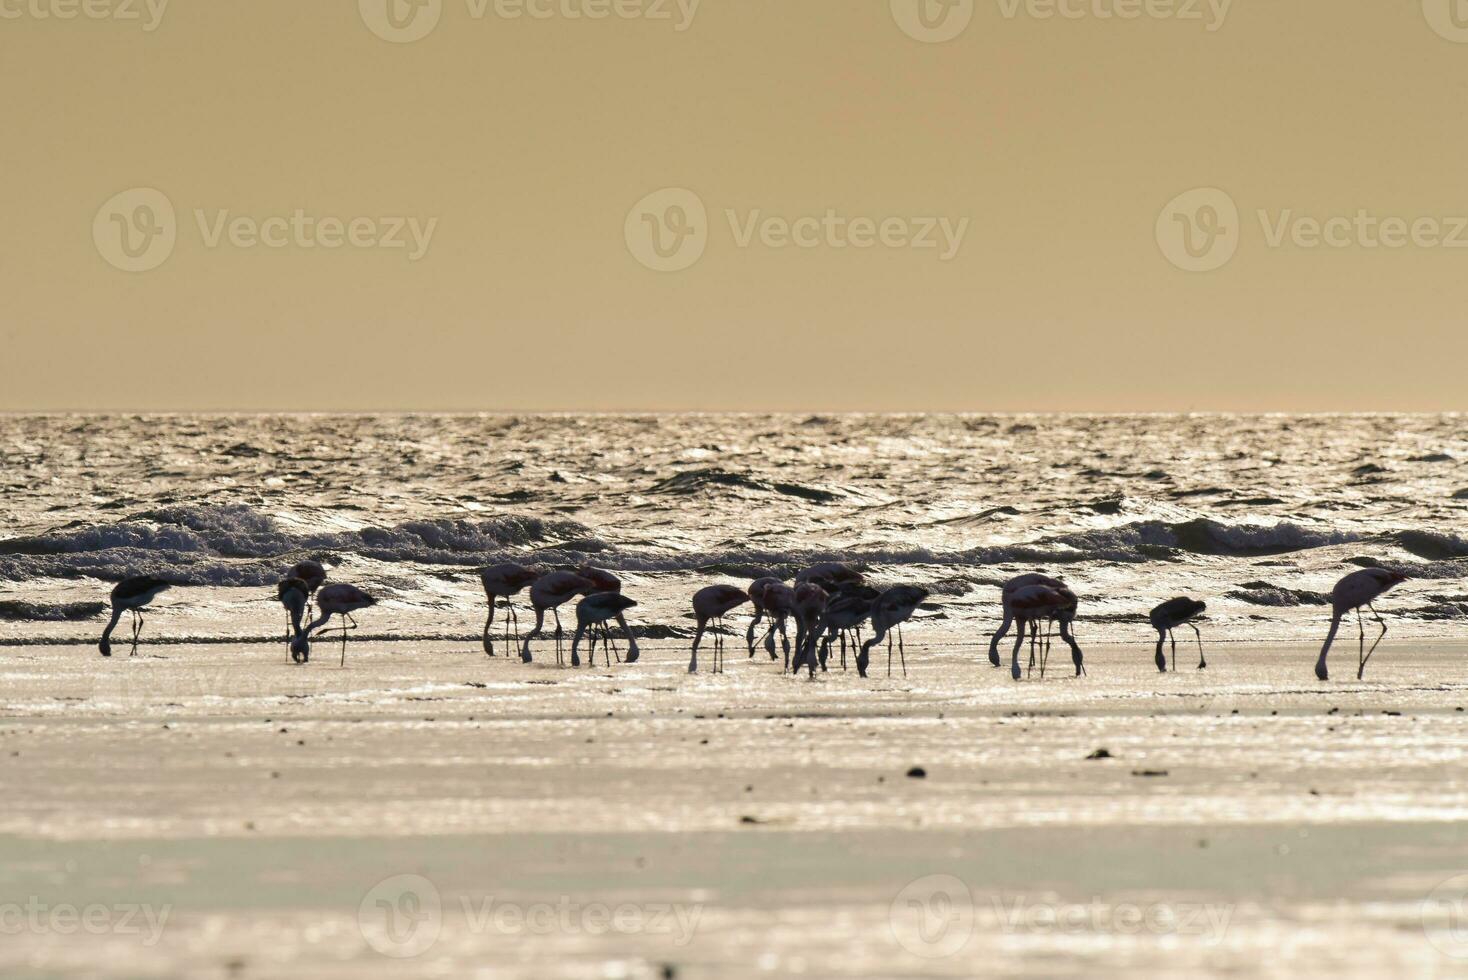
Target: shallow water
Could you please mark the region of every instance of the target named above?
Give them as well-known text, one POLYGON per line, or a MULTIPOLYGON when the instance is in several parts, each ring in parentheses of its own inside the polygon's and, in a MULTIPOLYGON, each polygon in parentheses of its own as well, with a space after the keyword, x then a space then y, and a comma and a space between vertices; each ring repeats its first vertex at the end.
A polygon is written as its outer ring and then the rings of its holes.
POLYGON ((289 665, 278 647, 176 645, 104 663, 84 646, 30 647, 6 655, 0 786, 0 891, 13 903, 103 909, 99 933, 64 932, 51 922, 8 931, 0 955, 5 975, 159 977, 337 976, 660 977, 834 976, 1379 975, 1452 976, 1468 950, 1446 918, 1468 894, 1468 722, 1468 645, 1390 641, 1367 681, 1300 682, 1314 651, 1301 646, 1220 648, 1208 670, 1158 676, 1145 649, 1098 644, 1086 679, 1053 674, 1020 685, 963 653, 910 644, 908 677, 791 679, 766 659, 732 658, 726 675, 687 675, 679 650, 655 643, 645 663, 569 671, 484 657, 474 644, 358 643, 343 670, 324 656, 306 670, 289 665))
POLYGON ((700 586, 830 558, 860 562, 878 582, 923 583, 935 594, 913 629, 963 640, 991 627, 996 584, 1012 574, 1041 568, 1063 576, 1082 598, 1080 630, 1101 639, 1146 638, 1142 614, 1159 600, 1185 592, 1208 600, 1213 637, 1257 642, 1315 637, 1323 631, 1322 595, 1345 570, 1374 563, 1402 569, 1414 578, 1383 602, 1414 636, 1455 636, 1468 608, 1468 540, 1460 535, 1468 498, 1468 430, 1459 416, 1073 416, 689 416, 200 416, 0 418, 6 488, 0 502, 0 641, 55 641, 96 635, 108 582, 147 571, 186 585, 161 599, 149 635, 162 640, 263 637, 281 616, 269 592, 285 567, 307 555, 325 561, 334 579, 364 586, 384 601, 362 624, 379 635, 465 637, 476 633, 484 604, 473 568, 501 560, 599 564, 624 574, 638 627, 687 632, 688 597, 700 586))
POLYGON ((1468 442, 1457 417, 486 417, 0 418, 5 483, 0 594, 0 974, 31 977, 363 977, 413 975, 558 978, 813 976, 1457 976, 1468 959, 1460 917, 1468 905, 1468 595, 1461 523, 1468 442), (727 674, 687 674, 688 598, 699 586, 829 558, 860 562, 877 582, 913 582, 931 590, 890 670, 880 648, 866 682, 838 665, 808 682, 730 638, 727 674), (500 560, 601 564, 624 576, 643 650, 640 663, 558 670, 548 638, 529 665, 479 649, 485 604, 473 569, 500 560), (1087 676, 1076 679, 1064 650, 1018 685, 982 656, 1003 578, 1036 568, 1062 574, 1078 593, 1087 676), (288 663, 273 581, 304 556, 380 597, 345 650, 319 639, 308 668, 288 663), (1344 571, 1379 563, 1412 576, 1378 604, 1392 626, 1363 681, 1354 680, 1356 637, 1343 630, 1326 684, 1310 672, 1327 613, 1321 595, 1344 571), (178 582, 151 610, 138 656, 101 660, 93 649, 111 580, 148 571, 178 582), (1183 591, 1208 600, 1206 671, 1189 636, 1173 674, 1156 672, 1144 611, 1183 591))

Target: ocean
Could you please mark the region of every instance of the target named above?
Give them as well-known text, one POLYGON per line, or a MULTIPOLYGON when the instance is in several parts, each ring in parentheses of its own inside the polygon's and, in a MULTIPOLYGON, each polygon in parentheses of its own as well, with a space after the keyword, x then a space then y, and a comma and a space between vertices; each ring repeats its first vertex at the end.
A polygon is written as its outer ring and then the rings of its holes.
POLYGON ((244 640, 269 636, 282 617, 272 586, 292 563, 308 556, 326 563, 331 579, 363 586, 382 603, 363 619, 364 637, 474 639, 485 610, 475 568, 507 560, 562 566, 590 562, 623 575, 635 629, 669 645, 691 634, 689 598, 702 585, 792 574, 805 563, 834 560, 856 563, 878 584, 912 583, 932 592, 907 634, 937 644, 977 643, 996 625, 998 584, 1015 573, 1040 570, 1063 578, 1081 598, 1076 630, 1091 642, 1151 642, 1144 614, 1160 600, 1184 593, 1207 601, 1211 641, 1288 641, 1324 635, 1326 592, 1347 571, 1380 564, 1412 577, 1384 600, 1404 635, 1456 637, 1467 614, 1468 429, 1458 415, 1227 416, 411 415, 157 415, 151 416, 13 415, 0 418, 5 487, 0 519, 0 643, 94 640, 112 582, 148 572, 178 585, 156 604, 146 637, 154 641, 244 640))

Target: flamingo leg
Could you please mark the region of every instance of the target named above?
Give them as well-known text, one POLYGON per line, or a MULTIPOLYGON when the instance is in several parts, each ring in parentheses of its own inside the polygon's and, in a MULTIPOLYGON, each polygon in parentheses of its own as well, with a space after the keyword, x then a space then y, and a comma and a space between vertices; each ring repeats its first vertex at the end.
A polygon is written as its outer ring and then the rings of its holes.
POLYGON ((535 605, 536 623, 531 632, 524 637, 521 653, 522 663, 532 663, 532 656, 530 652, 531 641, 542 634, 544 623, 544 608, 535 605))
POLYGON ((755 650, 756 642, 754 638, 756 629, 763 618, 764 612, 763 607, 756 607, 747 632, 747 641, 749 656, 752 660, 755 654, 755 650))
POLYGON ((133 610, 134 624, 130 656, 135 655, 139 640, 139 636, 143 627, 144 618, 139 610, 133 610))
POLYGON ((559 621, 558 606, 552 609, 556 625, 556 629, 555 633, 557 662, 558 666, 564 667, 563 644, 564 631, 560 619, 559 621))
POLYGON ((1168 629, 1168 634, 1171 645, 1171 652, 1172 668, 1173 672, 1176 672, 1176 644, 1175 635, 1172 629, 1168 629))
POLYGON ((905 651, 903 643, 903 635, 900 623, 898 629, 898 648, 904 680, 907 676, 907 672, 905 664, 905 651))
POLYGON ((1360 612, 1360 607, 1356 607, 1356 611, 1358 620, 1358 677, 1359 680, 1364 672, 1365 660, 1364 633, 1364 624, 1360 612))
POLYGON ((1016 681, 1021 680, 1021 670, 1019 660, 1019 653, 1024 641, 1025 635, 1026 620, 1019 617, 1016 621, 1016 636, 1012 653, 1011 668, 1012 679, 1016 681))
MULTIPOLYGON (((706 629, 707 624, 704 620, 700 620, 693 639, 691 650, 691 656, 688 669, 688 673, 696 673, 698 666, 697 655, 698 647, 706 629)), ((714 644, 717 646, 717 639, 714 644)), ((715 661, 718 655, 715 654, 715 661)))
POLYGON ((1200 654, 1200 662, 1197 669, 1201 670, 1206 669, 1207 665, 1201 641, 1201 634, 1196 625, 1192 623, 1189 623, 1190 628, 1192 628, 1196 636, 1200 654))
POLYGON ((1364 669, 1381 640, 1387 634, 1387 624, 1371 603, 1367 603, 1368 608, 1380 626, 1381 631, 1371 648, 1365 655, 1358 670, 1358 680, 1363 679, 1364 675, 1364 669))

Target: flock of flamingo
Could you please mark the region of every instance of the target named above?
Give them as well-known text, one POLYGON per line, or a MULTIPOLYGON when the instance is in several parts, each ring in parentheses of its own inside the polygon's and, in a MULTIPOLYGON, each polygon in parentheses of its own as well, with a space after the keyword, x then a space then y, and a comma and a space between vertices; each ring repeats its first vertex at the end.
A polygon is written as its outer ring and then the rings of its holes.
MULTIPOLYGON (((699 646, 713 626, 713 673, 724 672, 725 616, 749 602, 754 612, 745 636, 748 655, 755 656, 757 627, 768 619, 762 646, 777 661, 775 634, 779 633, 786 672, 826 670, 832 644, 839 644, 840 666, 845 669, 849 639, 859 675, 866 678, 872 649, 887 640, 888 671, 891 675, 894 633, 902 673, 907 675, 901 628, 928 597, 927 590, 906 584, 879 590, 867 584, 861 572, 847 564, 827 561, 800 570, 791 584, 774 575, 755 578, 747 588, 724 584, 701 588, 691 599, 696 625, 688 671, 697 673, 699 646), (786 624, 795 622, 793 655, 786 624), (862 624, 870 624, 871 637, 861 640, 862 624)), ((637 603, 622 594, 620 578, 605 570, 584 565, 571 572, 507 563, 482 569, 479 574, 490 607, 482 636, 486 655, 495 656, 492 628, 500 599, 506 603, 504 644, 509 645, 512 624, 523 662, 532 663, 531 642, 543 635, 547 610, 554 616, 557 665, 566 664, 559 608, 576 597, 576 627, 569 653, 571 667, 580 667, 580 643, 587 641, 590 667, 599 638, 609 666, 614 655, 621 661, 608 624, 615 620, 628 640, 626 663, 636 663, 640 650, 622 614, 637 603), (513 599, 527 589, 537 622, 521 640, 513 599)), ((989 639, 989 662, 1000 667, 999 642, 1015 627, 1010 673, 1021 680, 1020 650, 1029 637, 1031 671, 1038 661, 1043 678, 1052 627, 1069 648, 1077 677, 1085 673, 1083 654, 1070 629, 1078 608, 1077 596, 1059 579, 1034 572, 1009 579, 1001 588, 1002 623, 989 639)), ((341 665, 345 666, 347 631, 358 627, 352 614, 376 604, 374 597, 351 584, 326 584, 327 572, 318 561, 299 561, 278 584, 277 597, 287 612, 289 653, 296 664, 309 663, 312 634, 324 632, 332 616, 340 617, 341 665)), ((1317 679, 1328 680, 1327 656, 1344 618, 1354 610, 1359 626, 1358 680, 1388 628, 1371 603, 1407 577, 1403 573, 1370 567, 1346 575, 1332 589, 1332 620, 1315 668, 1317 679), (1366 650, 1363 606, 1381 627, 1374 643, 1366 650)), ((159 577, 135 576, 120 582, 111 592, 111 615, 98 646, 103 657, 111 657, 110 639, 124 612, 132 613, 132 654, 136 654, 145 608, 171 584, 159 577)), ((1169 669, 1163 645, 1171 642, 1172 666, 1176 670, 1176 629, 1187 625, 1197 635, 1201 670, 1207 667, 1196 619, 1207 609, 1203 601, 1178 596, 1155 607, 1148 618, 1158 634, 1154 661, 1161 672, 1169 669)))

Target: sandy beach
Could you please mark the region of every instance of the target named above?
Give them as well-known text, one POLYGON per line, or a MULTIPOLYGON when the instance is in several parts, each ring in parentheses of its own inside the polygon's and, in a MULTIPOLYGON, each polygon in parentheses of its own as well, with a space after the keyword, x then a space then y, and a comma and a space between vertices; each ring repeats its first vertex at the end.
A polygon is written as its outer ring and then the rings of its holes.
POLYGON ((908 679, 834 674, 798 681, 731 646, 728 674, 688 676, 682 645, 650 642, 639 665, 574 671, 488 658, 468 643, 355 643, 343 670, 323 643, 309 669, 289 666, 282 646, 154 646, 105 663, 88 646, 10 647, 0 657, 4 700, 0 857, 4 884, 0 970, 8 976, 192 977, 441 975, 454 977, 1076 976, 1123 969, 1158 975, 1454 976, 1468 960, 1468 944, 1443 916, 1468 890, 1468 817, 1466 645, 1387 640, 1364 681, 1313 682, 1310 647, 1211 644, 1209 670, 1157 675, 1146 646, 1098 644, 1088 650, 1089 677, 1077 682, 1064 666, 1018 684, 984 665, 974 644, 908 639, 908 679))

